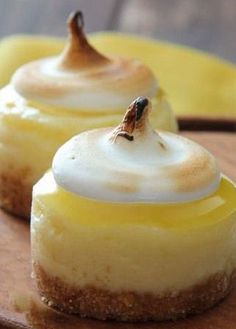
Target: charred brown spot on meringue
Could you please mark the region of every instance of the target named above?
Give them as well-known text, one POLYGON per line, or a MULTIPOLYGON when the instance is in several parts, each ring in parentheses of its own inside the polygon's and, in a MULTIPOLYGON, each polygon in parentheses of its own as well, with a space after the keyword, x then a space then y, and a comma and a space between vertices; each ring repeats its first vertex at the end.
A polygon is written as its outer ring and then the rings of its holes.
POLYGON ((215 162, 213 157, 209 157, 209 155, 207 152, 203 152, 197 148, 192 153, 190 159, 184 162, 176 169, 171 169, 167 167, 165 169, 169 176, 175 183, 174 187, 176 192, 187 192, 196 191, 202 188, 213 181, 217 174, 217 167, 215 166, 215 162), (185 178, 188 177, 188 179, 185 178))
POLYGON ((125 114, 121 123, 115 129, 112 134, 111 141, 115 142, 117 137, 123 137, 129 141, 133 141, 134 139, 133 133, 144 133, 148 119, 148 115, 151 109, 151 104, 147 97, 139 97, 134 101, 130 104, 125 114))
POLYGON ((58 65, 59 68, 67 70, 74 70, 79 69, 79 70, 94 66, 103 65, 110 62, 108 58, 101 54, 94 48, 90 45, 88 41, 84 32, 84 22, 83 15, 81 11, 77 11, 70 14, 67 22, 69 38, 68 37, 68 42, 60 58, 58 65))

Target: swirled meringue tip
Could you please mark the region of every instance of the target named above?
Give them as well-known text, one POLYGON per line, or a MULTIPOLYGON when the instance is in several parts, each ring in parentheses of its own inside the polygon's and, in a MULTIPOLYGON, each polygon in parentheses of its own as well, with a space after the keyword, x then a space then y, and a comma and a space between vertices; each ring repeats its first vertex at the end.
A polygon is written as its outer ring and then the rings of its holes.
POLYGON ((56 57, 46 58, 29 63, 24 65, 17 70, 13 76, 11 82, 17 92, 27 99, 55 106, 73 109, 80 109, 93 110, 104 112, 104 108, 110 111, 117 111, 117 107, 120 111, 135 98, 140 94, 144 94, 151 98, 157 93, 157 82, 152 71, 138 60, 118 57, 109 57, 100 53, 90 45, 84 33, 83 28, 84 27, 83 16, 81 12, 75 12, 70 15, 67 22, 69 35, 68 41, 62 54, 56 57))
POLYGON ((115 128, 105 128, 87 131, 76 136, 60 147, 54 157, 52 167, 54 178, 57 184, 66 190, 84 197, 111 202, 164 203, 173 203, 193 201, 203 198, 215 192, 219 185, 221 176, 214 157, 205 149, 196 143, 181 136, 165 132, 156 132, 149 126, 148 115, 151 110, 151 103, 147 97, 139 97, 129 106, 121 123, 115 128))

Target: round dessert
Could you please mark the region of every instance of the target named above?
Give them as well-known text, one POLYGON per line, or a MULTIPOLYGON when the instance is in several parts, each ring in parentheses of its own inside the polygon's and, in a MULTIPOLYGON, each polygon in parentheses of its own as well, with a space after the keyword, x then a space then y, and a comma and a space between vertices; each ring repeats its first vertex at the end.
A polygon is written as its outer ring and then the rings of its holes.
POLYGON ((164 94, 150 69, 137 60, 103 55, 98 52, 89 44, 83 31, 83 17, 79 11, 70 16, 68 20, 69 40, 62 54, 57 57, 47 58, 29 63, 19 68, 13 76, 9 85, 0 90, 0 205, 12 213, 23 216, 29 217, 30 213, 32 186, 50 166, 53 155, 59 146, 78 132, 93 128, 118 124, 123 112, 123 108, 128 106, 131 100, 140 94, 145 94, 153 99, 155 108, 151 119, 154 126, 166 130, 175 131, 177 128, 176 121, 164 94))
POLYGON ((214 305, 227 295, 230 290, 235 265, 236 237, 236 190, 234 184, 220 173, 214 157, 201 146, 183 137, 167 132, 155 132, 150 126, 147 118, 152 104, 147 98, 140 97, 130 105, 120 125, 116 128, 102 128, 81 133, 70 140, 59 149, 54 158, 51 171, 47 172, 34 187, 32 208, 31 233, 33 270, 42 299, 51 306, 65 312, 79 314, 84 317, 130 321, 162 320, 179 318, 194 313, 198 313, 214 305))

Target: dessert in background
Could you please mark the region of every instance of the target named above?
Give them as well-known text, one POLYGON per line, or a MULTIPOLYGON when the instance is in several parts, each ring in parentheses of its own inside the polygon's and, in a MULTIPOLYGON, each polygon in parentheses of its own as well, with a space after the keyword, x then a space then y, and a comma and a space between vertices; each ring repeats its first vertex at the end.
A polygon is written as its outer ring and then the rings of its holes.
POLYGON ((50 306, 65 312, 105 320, 138 321, 175 319, 202 312, 222 300, 230 291, 235 266, 236 236, 236 190, 234 184, 226 177, 221 175, 215 159, 207 150, 192 141, 169 132, 156 132, 150 126, 148 116, 151 109, 151 102, 147 98, 139 97, 129 107, 121 123, 115 128, 102 128, 84 132, 74 137, 59 148, 54 157, 51 170, 46 173, 34 187, 31 220, 32 259, 34 275, 43 301, 50 306))
POLYGON ((173 131, 177 129, 176 121, 164 94, 150 69, 139 61, 135 59, 105 56, 94 49, 87 40, 83 30, 83 16, 79 11, 71 15, 68 20, 69 40, 62 54, 57 57, 44 58, 24 65, 16 71, 8 85, 0 91, 0 205, 5 209, 16 215, 28 217, 30 213, 32 186, 49 167, 54 153, 61 144, 78 132, 93 128, 113 125, 119 122, 124 108, 129 104, 132 99, 142 93, 153 99, 154 109, 151 120, 155 128, 173 131))

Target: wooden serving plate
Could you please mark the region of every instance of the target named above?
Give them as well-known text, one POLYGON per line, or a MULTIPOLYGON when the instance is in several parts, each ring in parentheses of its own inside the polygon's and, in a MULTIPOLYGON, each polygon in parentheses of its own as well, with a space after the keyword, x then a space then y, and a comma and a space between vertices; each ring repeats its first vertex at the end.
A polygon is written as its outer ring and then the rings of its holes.
MULTIPOLYGON (((9 215, 0 210, 0 328, 10 328, 14 329, 18 328, 51 329, 122 329, 155 329, 153 328, 168 329, 236 329, 236 281, 231 294, 219 305, 201 315, 190 317, 184 320, 180 320, 176 322, 132 324, 127 323, 105 322, 93 320, 87 320, 72 316, 67 316, 53 311, 41 304, 33 285, 33 281, 30 275, 31 271, 30 258, 30 244, 29 223, 21 219, 9 215)), ((223 172, 231 178, 236 181, 236 134, 228 133, 184 132, 185 135, 199 142, 212 152, 218 159, 219 164, 223 172)))

